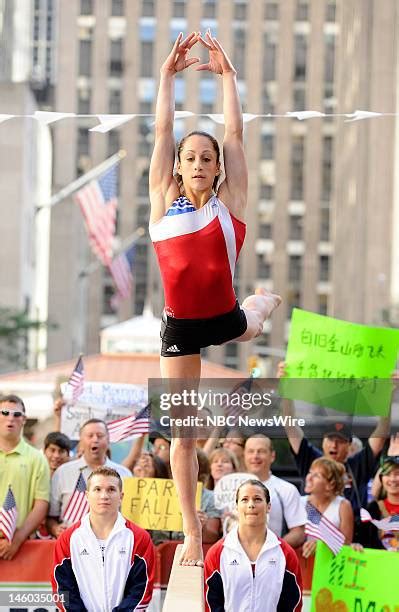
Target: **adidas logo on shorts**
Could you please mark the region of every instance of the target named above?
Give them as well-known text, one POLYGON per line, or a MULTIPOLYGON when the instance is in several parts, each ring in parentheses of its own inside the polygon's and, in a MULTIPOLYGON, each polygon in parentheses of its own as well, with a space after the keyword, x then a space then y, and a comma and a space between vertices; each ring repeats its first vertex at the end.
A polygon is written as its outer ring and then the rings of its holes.
POLYGON ((176 346, 178 345, 172 345, 166 349, 168 353, 169 352, 173 352, 175 353, 180 352, 180 349, 176 346))

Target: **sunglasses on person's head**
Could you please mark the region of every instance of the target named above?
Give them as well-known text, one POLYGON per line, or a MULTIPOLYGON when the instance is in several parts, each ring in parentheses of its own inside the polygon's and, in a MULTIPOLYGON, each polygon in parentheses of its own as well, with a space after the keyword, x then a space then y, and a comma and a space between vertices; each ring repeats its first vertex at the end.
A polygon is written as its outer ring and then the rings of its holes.
POLYGON ((381 466, 385 464, 386 463, 390 463, 399 465, 399 455, 388 455, 390 456, 385 456, 381 457, 380 462, 380 464, 381 466))
POLYGON ((22 411, 12 411, 5 409, 3 409, 0 411, 2 415, 7 417, 8 416, 10 415, 16 418, 18 418, 25 415, 24 414, 22 411))

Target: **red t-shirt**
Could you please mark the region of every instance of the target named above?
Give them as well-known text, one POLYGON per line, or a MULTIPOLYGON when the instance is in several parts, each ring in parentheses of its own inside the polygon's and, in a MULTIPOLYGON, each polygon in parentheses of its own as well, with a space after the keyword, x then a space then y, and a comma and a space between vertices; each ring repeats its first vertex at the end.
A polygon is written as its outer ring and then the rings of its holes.
POLYGON ((398 504, 394 504, 385 499, 384 502, 385 507, 389 515, 395 515, 399 514, 399 502, 398 504))

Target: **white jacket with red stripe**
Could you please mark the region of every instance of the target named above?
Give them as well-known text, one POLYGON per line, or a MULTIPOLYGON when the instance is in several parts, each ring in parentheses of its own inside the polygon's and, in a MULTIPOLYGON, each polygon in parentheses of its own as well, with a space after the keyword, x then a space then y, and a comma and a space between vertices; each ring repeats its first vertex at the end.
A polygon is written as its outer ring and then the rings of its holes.
POLYGON ((208 551, 205 561, 205 596, 206 612, 300 612, 302 608, 302 578, 298 559, 292 547, 268 529, 266 540, 258 556, 255 566, 255 574, 253 574, 251 563, 238 538, 238 531, 236 527, 227 534, 225 538, 214 544, 208 551))
POLYGON ((56 542, 52 581, 54 593, 68 592, 69 603, 57 606, 64 612, 131 612, 139 610, 146 610, 152 596, 155 561, 154 547, 147 531, 125 519, 119 514, 112 531, 108 538, 103 560, 98 540, 91 528, 88 515, 64 532, 56 542))

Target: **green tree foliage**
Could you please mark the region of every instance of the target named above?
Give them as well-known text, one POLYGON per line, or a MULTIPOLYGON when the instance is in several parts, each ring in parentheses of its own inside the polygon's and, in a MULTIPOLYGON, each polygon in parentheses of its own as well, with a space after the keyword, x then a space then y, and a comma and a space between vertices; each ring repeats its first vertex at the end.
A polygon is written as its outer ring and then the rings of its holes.
POLYGON ((42 327, 46 327, 48 324, 30 318, 28 314, 24 311, 0 306, 0 370, 18 369, 27 367, 28 351, 28 339, 30 330, 38 330, 42 327))

